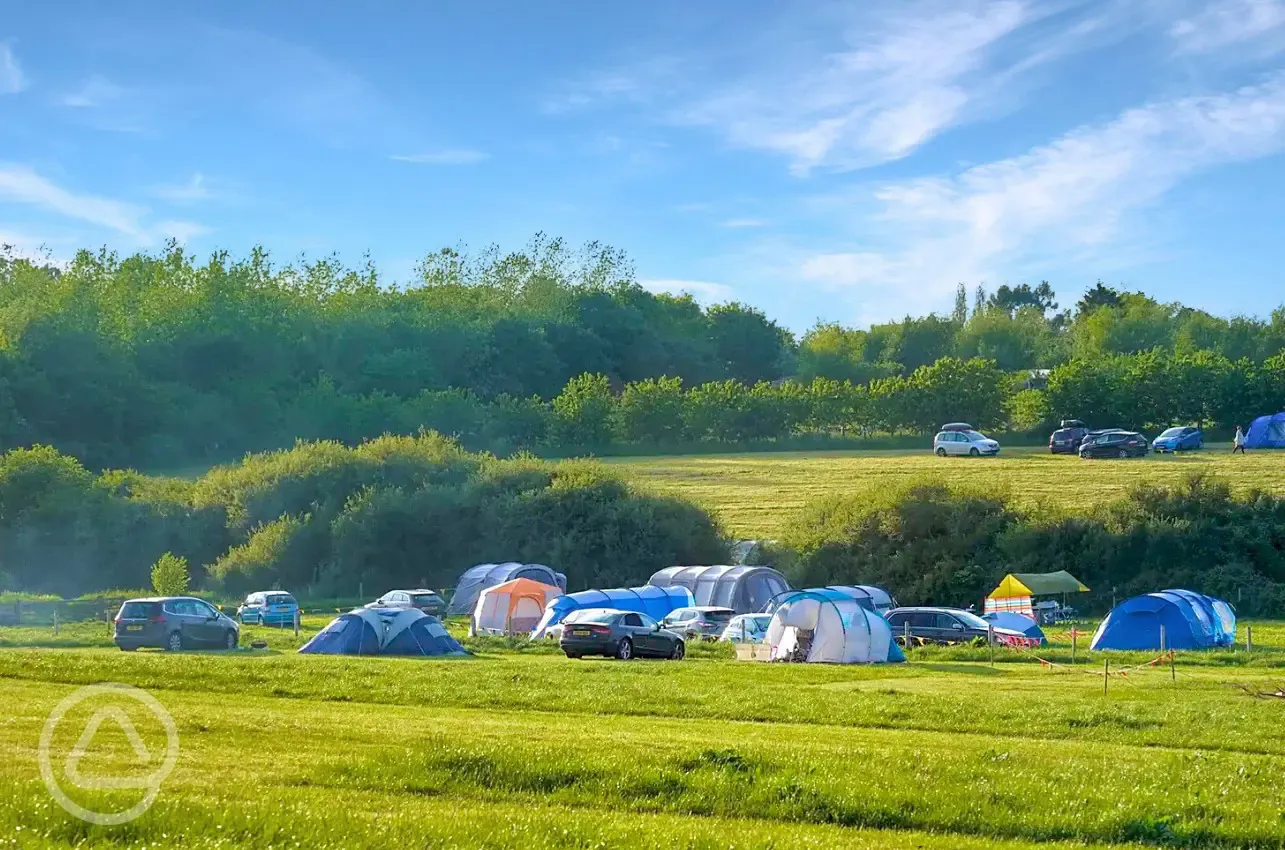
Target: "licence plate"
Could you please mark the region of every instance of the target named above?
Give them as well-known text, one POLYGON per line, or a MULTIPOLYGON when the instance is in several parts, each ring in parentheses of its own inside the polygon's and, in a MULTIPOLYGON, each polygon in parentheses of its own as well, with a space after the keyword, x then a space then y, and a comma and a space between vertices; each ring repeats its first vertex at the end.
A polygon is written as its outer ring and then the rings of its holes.
POLYGON ((134 625, 127 625, 125 630, 130 632, 137 631, 142 631, 142 625, 132 624, 134 625))
POLYGON ((587 629, 572 629, 570 634, 577 636, 583 636, 588 637, 591 633, 591 631, 587 629))

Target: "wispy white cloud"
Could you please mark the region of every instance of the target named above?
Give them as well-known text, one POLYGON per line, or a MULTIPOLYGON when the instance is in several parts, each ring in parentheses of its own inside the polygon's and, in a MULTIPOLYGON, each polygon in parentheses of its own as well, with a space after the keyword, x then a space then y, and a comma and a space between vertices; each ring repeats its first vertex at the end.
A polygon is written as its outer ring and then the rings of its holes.
POLYGON ((22 166, 0 164, 0 203, 11 203, 31 206, 63 217, 97 226, 118 233, 141 245, 148 245, 163 237, 173 236, 183 241, 205 231, 200 225, 186 222, 164 222, 150 225, 146 220, 149 211, 146 207, 100 196, 72 192, 41 176, 32 169, 22 166))
POLYGON ((27 86, 26 78, 16 57, 9 45, 4 43, 0 43, 0 94, 15 94, 24 90, 27 86))
POLYGON ((125 90, 120 86, 99 75, 93 75, 82 86, 65 94, 60 100, 61 105, 69 108, 80 109, 96 109, 118 100, 125 94, 125 90))
POLYGON ((564 82, 554 93, 545 98, 541 106, 546 113, 555 115, 569 113, 602 105, 622 102, 640 104, 655 102, 677 87, 685 64, 675 57, 666 55, 656 55, 624 64, 616 68, 590 72, 564 82))
POLYGON ((440 165, 466 165, 479 163, 489 158, 487 153, 472 149, 441 149, 408 155, 393 155, 389 158, 397 161, 417 164, 440 165))
POLYGON ((1248 45, 1268 54, 1285 50, 1285 0, 1213 0, 1202 7, 1196 14, 1180 19, 1171 26, 1170 33, 1181 51, 1192 53, 1207 53, 1235 47, 1240 51, 1248 45))
POLYGON ((653 293, 689 294, 701 303, 712 303, 730 300, 733 296, 734 291, 732 287, 724 284, 705 281, 677 279, 645 279, 638 282, 645 289, 653 293))
MULTIPOLYGON (((901 312, 909 304, 938 305, 960 280, 995 280, 1038 264, 1117 252, 1128 239, 1131 215, 1153 204, 1187 176, 1221 164, 1270 156, 1285 149, 1285 72, 1254 85, 1223 94, 1163 101, 1126 111, 1109 123, 1083 127, 1026 154, 970 168, 955 176, 926 178, 882 185, 867 195, 854 229, 877 236, 880 246, 860 245, 849 251, 820 251, 800 260, 796 271, 801 279, 842 289, 860 290, 868 309, 901 312)), ((837 202, 848 209, 863 202, 848 195, 837 202)))
POLYGON ((213 199, 215 195, 208 184, 204 175, 196 171, 185 183, 159 185, 150 189, 150 195, 173 204, 186 205, 213 199))
POLYGON ((760 228, 767 226, 768 222, 762 219, 748 218, 733 218, 721 222, 721 226, 725 228, 736 229, 760 228))

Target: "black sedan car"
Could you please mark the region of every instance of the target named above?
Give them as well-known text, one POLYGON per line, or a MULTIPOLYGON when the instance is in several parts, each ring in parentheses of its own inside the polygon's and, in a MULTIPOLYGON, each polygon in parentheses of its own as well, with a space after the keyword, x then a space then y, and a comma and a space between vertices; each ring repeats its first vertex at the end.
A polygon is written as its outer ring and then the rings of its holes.
POLYGON ((685 657, 685 641, 681 635, 663 628, 659 623, 645 614, 607 609, 582 611, 575 621, 566 625, 561 635, 560 646, 568 658, 580 658, 586 655, 599 655, 627 660, 637 657, 650 657, 680 660, 685 657))
POLYGON ((1088 435, 1080 446, 1079 453, 1080 458, 1118 458, 1143 457, 1148 453, 1148 442, 1141 433, 1118 430, 1110 430, 1088 435))
POLYGON ((985 641, 991 636, 1020 636, 1021 632, 997 627, 971 612, 960 609, 929 607, 903 607, 891 610, 886 616, 895 638, 903 639, 907 634, 918 643, 945 644, 985 641))
POLYGON ((1063 420, 1060 424, 1060 428, 1052 433, 1049 440, 1049 451, 1053 454, 1075 454, 1090 431, 1086 425, 1081 420, 1063 420))

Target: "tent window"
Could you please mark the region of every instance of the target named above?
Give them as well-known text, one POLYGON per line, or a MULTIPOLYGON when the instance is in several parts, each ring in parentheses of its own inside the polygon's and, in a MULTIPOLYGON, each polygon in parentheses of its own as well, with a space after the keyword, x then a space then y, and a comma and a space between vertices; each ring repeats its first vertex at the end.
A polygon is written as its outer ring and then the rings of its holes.
POLYGON ((736 588, 736 580, 732 579, 718 582, 716 586, 714 595, 712 601, 708 604, 724 607, 731 607, 733 594, 736 588))

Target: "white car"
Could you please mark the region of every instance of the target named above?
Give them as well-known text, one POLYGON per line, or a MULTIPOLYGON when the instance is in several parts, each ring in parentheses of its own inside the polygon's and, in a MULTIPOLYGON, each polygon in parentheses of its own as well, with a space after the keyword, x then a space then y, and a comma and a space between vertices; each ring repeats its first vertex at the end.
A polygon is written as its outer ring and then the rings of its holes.
POLYGON ((993 456, 999 454, 1000 446, 997 442, 974 430, 951 430, 938 433, 933 442, 933 450, 938 456, 959 455, 979 456, 984 455, 993 456))
POLYGON ((724 641, 746 643, 763 643, 766 639, 767 631, 772 619, 772 614, 755 613, 739 615, 734 617, 723 632, 720 639, 724 641))

